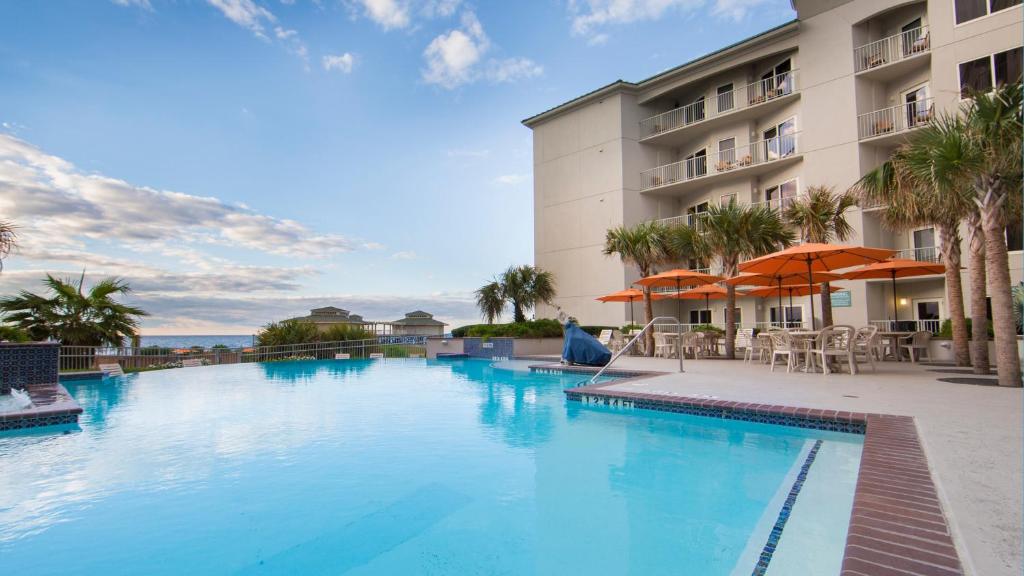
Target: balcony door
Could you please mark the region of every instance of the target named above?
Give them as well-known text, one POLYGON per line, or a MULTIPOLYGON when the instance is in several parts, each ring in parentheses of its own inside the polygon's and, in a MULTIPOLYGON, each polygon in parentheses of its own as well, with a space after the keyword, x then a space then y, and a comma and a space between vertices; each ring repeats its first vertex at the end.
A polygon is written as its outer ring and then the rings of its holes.
POLYGON ((705 97, 702 95, 692 103, 684 108, 684 124, 690 124, 704 120, 705 116, 705 97))
POLYGON ((765 199, 771 209, 784 209, 788 207, 797 196, 798 184, 796 179, 792 179, 770 187, 765 190, 765 199))
POLYGON ((708 211, 709 207, 709 203, 705 201, 693 206, 690 206, 687 210, 687 217, 688 225, 700 231, 704 217, 708 211))
POLYGON ((716 91, 717 101, 717 110, 719 113, 732 110, 734 106, 733 91, 733 84, 729 83, 718 87, 716 91))
POLYGON ((696 325, 711 324, 711 310, 705 309, 699 310, 689 310, 689 323, 692 325, 696 325))
POLYGON ((761 78, 759 94, 757 96, 765 97, 769 99, 788 94, 792 92, 791 71, 791 60, 786 59, 767 71, 761 78))
POLYGON ((907 127, 913 127, 929 122, 931 113, 928 101, 928 88, 926 84, 904 93, 903 97, 907 127))
POLYGON ((705 175, 707 166, 706 161, 707 152, 706 149, 702 149, 685 157, 685 175, 687 180, 705 175))
POLYGON ((776 306, 770 307, 770 321, 772 325, 785 328, 797 328, 803 325, 803 306, 783 306, 781 309, 776 306), (785 315, 783 319, 783 310, 785 315))
POLYGON ((920 52, 923 44, 922 37, 922 19, 919 17, 901 27, 901 41, 904 56, 908 56, 916 52, 920 52))
POLYGON ((938 262, 938 249, 935 230, 931 227, 912 230, 911 237, 914 252, 913 259, 921 261, 934 262, 938 262))
POLYGON ((943 315, 943 299, 939 298, 929 298, 927 299, 913 299, 913 305, 915 318, 918 322, 918 329, 933 332, 938 332, 943 315))
POLYGON ((763 137, 764 155, 766 161, 774 160, 791 155, 796 151, 796 125, 795 118, 789 118, 783 122, 764 131, 763 132, 763 137))
POLYGON ((735 166, 736 160, 736 139, 733 137, 726 139, 720 140, 718 144, 718 161, 716 165, 716 171, 722 171, 731 169, 735 166))

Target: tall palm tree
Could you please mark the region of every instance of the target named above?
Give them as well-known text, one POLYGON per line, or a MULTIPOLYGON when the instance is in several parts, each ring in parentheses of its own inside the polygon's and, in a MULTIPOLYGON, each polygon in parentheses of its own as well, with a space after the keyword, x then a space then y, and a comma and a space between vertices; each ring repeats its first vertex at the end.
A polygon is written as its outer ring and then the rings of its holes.
POLYGON ((117 302, 113 297, 127 295, 131 289, 122 279, 108 278, 101 280, 85 291, 83 273, 79 279, 58 279, 48 274, 43 282, 50 294, 40 295, 22 290, 18 295, 0 299, 0 310, 6 314, 5 320, 27 332, 33 340, 56 339, 66 345, 89 346, 121 346, 126 338, 135 335, 138 328, 138 317, 148 315, 142 309, 117 302))
POLYGON ((986 275, 992 306, 993 326, 999 382, 1002 386, 1021 386, 1021 372, 1013 310, 1005 227, 1010 214, 1020 202, 1022 175, 1021 159, 1024 148, 1022 113, 1022 90, 1019 82, 1012 85, 1002 85, 991 93, 975 95, 965 110, 965 121, 970 142, 962 163, 962 175, 971 178, 975 191, 975 199, 980 215, 985 238, 986 275))
MULTIPOLYGON (((667 229, 661 222, 641 222, 631 227, 621 226, 610 229, 606 232, 605 246, 602 252, 606 255, 618 255, 622 262, 636 267, 641 277, 649 276, 655 272, 655 267, 668 259, 670 250, 667 244, 667 229)), ((650 288, 645 286, 642 290, 644 303, 645 325, 653 320, 653 309, 650 288)), ((653 355, 654 348, 653 335, 649 330, 645 335, 645 349, 648 356, 653 355)))
POLYGON ((17 238, 16 227, 12 222, 0 220, 0 271, 3 267, 3 261, 17 245, 17 238))
MULTIPOLYGON (((806 195, 792 202, 783 213, 785 219, 800 230, 801 241, 815 243, 830 243, 834 241, 845 241, 853 235, 854 229, 845 218, 845 211, 857 205, 857 197, 850 193, 836 193, 832 187, 812 186, 807 189, 806 195)), ((831 303, 831 293, 828 282, 823 284, 820 296, 823 326, 833 325, 831 303)))
POLYGON ((531 309, 539 302, 551 304, 556 294, 553 273, 528 265, 517 266, 513 265, 494 280, 476 290, 477 305, 488 324, 493 323, 501 314, 508 304, 512 304, 514 322, 525 322, 525 310, 531 309))
MULTIPOLYGON (((728 277, 736 275, 740 261, 760 256, 794 244, 794 236, 779 213, 766 206, 739 205, 733 198, 726 204, 711 205, 703 217, 700 231, 679 229, 675 229, 669 237, 669 243, 674 253, 692 252, 703 258, 719 260, 723 275, 728 277)), ((735 306, 736 298, 735 285, 726 285, 726 333, 725 337, 726 357, 731 359, 735 357, 735 306)))
MULTIPOLYGON (((962 259, 959 227, 962 220, 976 213, 972 198, 974 190, 955 175, 959 169, 956 162, 966 141, 964 125, 959 116, 941 115, 928 125, 921 128, 883 164, 863 177, 852 189, 864 205, 882 204, 881 217, 884 226, 896 230, 905 230, 920 226, 933 226, 939 236, 939 246, 945 268, 945 281, 949 299, 948 306, 952 327, 954 355, 959 366, 971 365, 971 354, 964 315, 963 291, 960 271, 962 259)), ((978 289, 974 280, 980 271, 982 280, 980 309, 972 299, 975 328, 974 354, 975 369, 987 373, 987 323, 984 298, 984 266, 980 260, 972 261, 972 289, 978 289), (980 327, 981 337, 976 336, 980 327)))

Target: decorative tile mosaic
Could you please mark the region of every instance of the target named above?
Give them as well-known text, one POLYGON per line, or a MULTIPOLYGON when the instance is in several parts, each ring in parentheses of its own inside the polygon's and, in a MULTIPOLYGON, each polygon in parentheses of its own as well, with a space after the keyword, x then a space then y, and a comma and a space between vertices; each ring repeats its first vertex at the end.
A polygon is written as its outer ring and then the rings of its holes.
POLYGON ((793 485, 782 507, 766 543, 762 550, 758 562, 752 572, 752 576, 764 576, 767 570, 773 555, 781 538, 783 531, 805 481, 809 470, 822 444, 822 440, 817 440, 809 452, 793 485))
POLYGON ((485 342, 483 338, 463 338, 463 352, 471 357, 491 359, 495 357, 511 357, 514 355, 513 350, 514 342, 514 338, 490 338, 485 342))
POLYGON ((59 352, 60 347, 59 343, 26 343, 22 344, 8 343, 1 343, 0 348, 0 393, 6 393, 12 388, 23 389, 32 384, 49 383, 54 383, 58 381, 59 352))

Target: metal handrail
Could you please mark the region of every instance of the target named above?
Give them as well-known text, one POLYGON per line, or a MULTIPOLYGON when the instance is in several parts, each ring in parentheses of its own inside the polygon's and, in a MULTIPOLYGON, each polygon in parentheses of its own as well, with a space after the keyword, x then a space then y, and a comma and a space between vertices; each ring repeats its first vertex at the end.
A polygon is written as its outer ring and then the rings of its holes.
POLYGON ((677 355, 679 358, 679 373, 684 372, 684 366, 681 343, 682 329, 682 325, 677 318, 668 316, 664 316, 654 318, 629 341, 622 349, 615 353, 609 362, 596 373, 591 379, 589 383, 593 384, 620 356, 626 352, 650 329, 660 321, 670 321, 667 323, 676 325, 677 329, 676 348, 677 355))

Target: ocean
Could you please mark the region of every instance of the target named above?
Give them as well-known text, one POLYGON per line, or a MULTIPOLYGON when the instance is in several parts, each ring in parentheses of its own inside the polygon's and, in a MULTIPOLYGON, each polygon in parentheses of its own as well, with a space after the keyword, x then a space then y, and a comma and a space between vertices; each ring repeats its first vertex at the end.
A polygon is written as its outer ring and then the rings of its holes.
POLYGON ((253 346, 254 337, 250 335, 175 335, 149 336, 143 335, 140 339, 141 346, 156 346, 172 348, 188 348, 194 346, 201 346, 207 349, 218 344, 222 344, 231 348, 237 348, 253 346))

